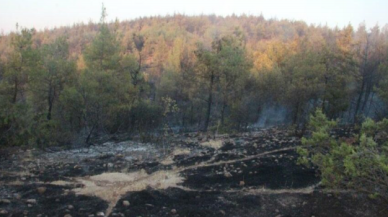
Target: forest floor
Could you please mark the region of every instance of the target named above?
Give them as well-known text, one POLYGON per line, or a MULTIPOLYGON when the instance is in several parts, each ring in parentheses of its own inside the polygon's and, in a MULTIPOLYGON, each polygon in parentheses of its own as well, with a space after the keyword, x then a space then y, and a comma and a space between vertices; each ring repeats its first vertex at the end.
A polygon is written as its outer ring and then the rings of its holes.
MULTIPOLYGON (((24 150, 8 148, 0 151, 0 216, 74 217, 79 216, 194 216, 251 216, 278 217, 293 216, 297 217, 340 216, 388 216, 387 204, 380 201, 370 199, 365 195, 348 191, 333 191, 321 188, 316 171, 296 164, 297 155, 295 149, 300 143, 300 139, 291 135, 286 129, 271 128, 254 132, 231 135, 222 135, 212 138, 194 134, 175 135, 170 137, 168 145, 143 144, 135 141, 111 142, 84 148, 66 150, 46 151, 34 149, 24 150)), ((347 137, 352 134, 351 129, 338 129, 334 136, 347 137)))

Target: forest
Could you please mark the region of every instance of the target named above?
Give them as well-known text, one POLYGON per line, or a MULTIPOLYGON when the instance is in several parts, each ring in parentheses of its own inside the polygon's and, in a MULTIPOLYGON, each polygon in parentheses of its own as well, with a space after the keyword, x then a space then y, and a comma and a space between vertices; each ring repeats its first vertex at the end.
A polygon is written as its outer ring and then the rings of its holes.
POLYGON ((0 121, 0 146, 29 145, 41 146, 88 143, 95 138, 123 133, 146 135, 162 130, 236 132, 267 125, 285 124, 294 126, 296 130, 304 131, 309 114, 319 107, 330 119, 339 119, 342 124, 359 123, 367 117, 379 120, 387 116, 388 84, 388 30, 378 26, 368 29, 362 23, 357 27, 347 26, 342 29, 310 25, 300 21, 266 19, 262 16, 236 16, 220 17, 213 15, 192 16, 176 15, 164 17, 145 17, 130 21, 107 23, 105 8, 99 23, 75 24, 70 27, 64 27, 41 31, 19 27, 14 32, 0 37, 0 121))

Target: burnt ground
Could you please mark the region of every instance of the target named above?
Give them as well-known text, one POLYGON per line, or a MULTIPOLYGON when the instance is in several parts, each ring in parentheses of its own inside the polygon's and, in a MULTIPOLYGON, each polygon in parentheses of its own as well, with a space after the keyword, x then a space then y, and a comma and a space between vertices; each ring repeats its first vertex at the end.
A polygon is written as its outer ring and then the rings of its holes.
MULTIPOLYGON (((319 183, 319 178, 314 168, 307 168, 296 164, 297 155, 295 149, 300 141, 285 129, 272 128, 249 133, 230 135, 220 135, 215 138, 194 134, 177 135, 171 138, 167 145, 153 144, 143 144, 131 141, 106 143, 88 148, 49 151, 9 149, 1 151, 0 162, 0 216, 67 216, 194 216, 271 216, 275 217, 296 216, 316 217, 321 216, 388 216, 387 204, 377 199, 373 200, 362 194, 343 190, 337 191, 323 188, 319 183)), ((352 130, 347 128, 333 130, 333 136, 344 137, 352 137, 352 130)))

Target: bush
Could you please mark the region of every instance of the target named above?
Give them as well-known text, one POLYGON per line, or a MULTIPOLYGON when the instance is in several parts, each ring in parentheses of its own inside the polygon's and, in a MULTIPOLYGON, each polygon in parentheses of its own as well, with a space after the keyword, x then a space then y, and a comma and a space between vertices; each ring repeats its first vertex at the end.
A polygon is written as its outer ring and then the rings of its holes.
POLYGON ((310 166, 315 166, 320 170, 322 182, 324 186, 336 189, 349 189, 367 193, 372 197, 378 196, 388 201, 388 162, 387 151, 388 144, 385 139, 378 143, 375 136, 387 134, 387 119, 376 123, 372 119, 367 119, 362 125, 360 134, 355 143, 341 142, 337 139, 330 137, 330 131, 336 124, 336 122, 328 120, 324 114, 318 109, 310 118, 309 124, 309 128, 312 132, 310 137, 302 139, 302 146, 297 149, 299 156, 298 163, 310 166))

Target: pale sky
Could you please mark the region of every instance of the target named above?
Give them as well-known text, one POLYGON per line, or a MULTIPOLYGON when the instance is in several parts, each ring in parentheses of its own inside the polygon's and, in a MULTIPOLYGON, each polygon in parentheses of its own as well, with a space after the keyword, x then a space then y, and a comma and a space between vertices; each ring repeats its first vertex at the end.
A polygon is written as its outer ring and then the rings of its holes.
POLYGON ((310 24, 327 24, 332 27, 338 26, 342 27, 350 23, 356 28, 364 20, 368 28, 372 27, 376 24, 383 26, 388 23, 388 0, 125 0, 8 0, 0 0, 0 31, 7 33, 14 30, 16 23, 23 27, 40 29, 72 25, 73 23, 82 22, 86 23, 90 20, 97 22, 100 16, 102 1, 107 8, 108 20, 113 20, 117 18, 120 20, 128 20, 142 16, 161 15, 180 13, 188 15, 204 14, 229 15, 233 13, 237 14, 260 15, 261 12, 266 19, 271 18, 298 20, 303 20, 310 24))

